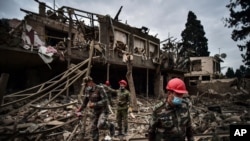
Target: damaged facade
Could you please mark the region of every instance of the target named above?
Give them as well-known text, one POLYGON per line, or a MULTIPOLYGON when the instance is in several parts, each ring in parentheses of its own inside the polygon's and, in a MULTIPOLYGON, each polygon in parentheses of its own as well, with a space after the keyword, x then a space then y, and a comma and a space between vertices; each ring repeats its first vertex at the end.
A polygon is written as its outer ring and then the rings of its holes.
POLYGON ((221 74, 221 68, 220 63, 224 61, 217 57, 190 57, 190 69, 188 73, 185 73, 185 79, 189 81, 189 85, 197 85, 197 82, 202 81, 209 81, 214 79, 218 79, 221 74))
MULTIPOLYGON (((92 61, 91 75, 99 84, 109 80, 114 89, 118 87, 118 81, 121 79, 126 79, 127 67, 127 62, 130 58, 133 68, 133 77, 136 93, 141 94, 158 94, 162 91, 164 83, 166 83, 168 78, 162 76, 160 72, 168 69, 160 66, 160 40, 148 33, 149 29, 146 27, 137 28, 120 22, 116 18, 114 19, 107 15, 102 15, 64 6, 55 11, 51 9, 44 3, 39 2, 39 13, 36 13, 22 9, 20 10, 28 14, 21 22, 17 23, 16 27, 9 32, 10 39, 1 45, 1 56, 7 60, 0 60, 1 72, 12 73, 14 70, 23 69, 19 71, 26 75, 20 78, 23 86, 18 88, 21 89, 29 87, 33 84, 38 84, 45 81, 68 68, 70 63, 76 64, 88 58, 90 43, 93 39, 95 42, 95 47, 93 56, 100 56, 100 58, 92 61), (27 82, 28 79, 33 82, 27 82), (24 73, 24 68, 26 69, 24 73)), ((12 81, 12 75, 9 81, 13 86, 19 85, 12 81)), ((75 90, 76 94, 79 91, 75 90)), ((12 92, 15 90, 8 90, 12 92)))
MULTIPOLYGON (((191 62, 190 71, 182 66, 186 66, 186 58, 177 60, 173 52, 167 54, 160 50, 160 40, 148 33, 148 28, 143 26, 138 28, 119 22, 118 17, 112 18, 108 15, 102 15, 64 6, 55 11, 43 3, 39 2, 39 13, 36 13, 22 9, 20 10, 28 14, 23 21, 12 21, 7 35, 1 37, 0 54, 1 58, 0 63, 0 72, 10 74, 6 93, 12 94, 4 96, 0 108, 1 118, 0 133, 4 135, 1 139, 11 139, 20 138, 20 140, 77 140, 82 139, 82 128, 87 128, 84 137, 88 137, 90 130, 88 123, 92 120, 88 116, 88 111, 84 111, 87 118, 85 125, 78 118, 74 118, 75 110, 79 104, 77 100, 82 82, 81 78, 85 72, 85 68, 91 68, 90 76, 98 83, 103 83, 107 80, 109 80, 113 88, 118 88, 118 81, 126 78, 128 71, 128 63, 131 63, 133 72, 133 86, 137 95, 138 113, 133 114, 136 118, 129 116, 129 140, 145 140, 149 119, 153 105, 159 101, 159 99, 145 99, 146 95, 160 97, 168 80, 174 77, 184 78, 185 72, 185 82, 191 86, 199 86, 203 87, 199 94, 193 93, 190 89, 192 103, 194 103, 191 113, 194 120, 195 133, 197 140, 209 140, 208 136, 216 136, 219 131, 218 136, 228 136, 228 125, 235 122, 244 123, 249 123, 249 93, 242 91, 234 95, 237 91, 232 87, 232 93, 225 92, 219 95, 217 90, 226 85, 220 85, 215 80, 220 73, 220 65, 221 60, 211 57, 200 57, 190 58, 191 62), (90 66, 85 61, 90 58, 90 51, 94 48, 90 66), (244 95, 246 102, 238 102, 242 99, 241 94, 244 95), (69 86, 69 97, 64 96, 69 86), (26 88, 31 88, 21 92, 13 93, 17 91, 26 88), (202 83, 197 83, 204 80, 206 84, 202 83), (211 84, 218 86, 218 89, 213 89, 216 87, 211 84), (232 102, 235 106, 231 109, 232 102), (174 64, 179 61, 181 64, 174 64)), ((109 120, 115 120, 114 115, 110 115, 109 120)), ((227 90, 232 86, 229 81, 227 90)))

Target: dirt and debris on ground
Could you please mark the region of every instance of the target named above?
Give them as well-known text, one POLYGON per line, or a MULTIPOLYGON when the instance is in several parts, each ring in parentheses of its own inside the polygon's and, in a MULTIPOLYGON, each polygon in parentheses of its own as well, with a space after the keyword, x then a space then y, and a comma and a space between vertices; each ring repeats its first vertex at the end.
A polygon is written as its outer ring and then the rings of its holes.
MULTIPOLYGON (((74 140, 81 140, 83 139, 88 140, 90 136, 90 126, 91 120, 88 116, 92 113, 88 110, 84 110, 82 119, 75 116, 76 109, 79 105, 77 95, 71 95, 68 97, 62 95, 45 106, 49 100, 49 96, 44 98, 38 102, 27 107, 21 108, 25 102, 21 101, 0 109, 1 116, 0 125, 0 133, 1 135, 0 140, 7 140, 12 139, 17 141, 28 140, 45 140, 49 141, 56 140, 63 140, 67 141, 74 140)), ((250 94, 240 91, 237 93, 216 94, 207 92, 197 95, 191 95, 190 98, 193 104, 191 109, 194 131, 196 136, 195 139, 200 141, 207 140, 212 137, 216 137, 225 140, 229 140, 229 124, 250 124, 250 94), (220 135, 224 135, 228 137, 220 137, 220 135)), ((144 139, 147 132, 148 125, 152 111, 152 107, 160 100, 151 97, 147 98, 139 95, 137 96, 138 112, 129 115, 129 127, 128 134, 123 140, 144 139)), ((100 135, 103 140, 108 133, 108 130, 101 130, 100 135)), ((109 119, 112 122, 116 122, 115 118, 115 114, 110 114, 109 119)), ((121 140, 119 137, 114 137, 113 140, 121 140)), ((115 107, 112 107, 113 111, 115 111, 115 107)))

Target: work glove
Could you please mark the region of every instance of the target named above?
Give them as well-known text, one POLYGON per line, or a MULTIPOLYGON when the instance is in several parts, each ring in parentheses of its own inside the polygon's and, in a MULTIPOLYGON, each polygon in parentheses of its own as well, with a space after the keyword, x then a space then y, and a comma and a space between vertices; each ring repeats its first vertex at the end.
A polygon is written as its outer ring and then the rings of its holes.
POLYGON ((79 107, 76 111, 76 113, 75 113, 77 117, 81 117, 82 115, 81 110, 82 112, 82 107, 79 107))
POLYGON ((132 113, 133 112, 132 107, 129 107, 128 110, 129 113, 132 113))
POLYGON ((133 118, 135 118, 135 115, 133 113, 132 107, 129 107, 128 109, 129 115, 133 118))
POLYGON ((75 111, 77 112, 81 112, 82 111, 82 107, 80 107, 75 111))
POLYGON ((75 113, 77 117, 81 117, 82 115, 82 113, 81 112, 77 112, 75 113))
POLYGON ((88 104, 89 109, 90 108, 94 108, 96 105, 96 103, 90 102, 88 104))

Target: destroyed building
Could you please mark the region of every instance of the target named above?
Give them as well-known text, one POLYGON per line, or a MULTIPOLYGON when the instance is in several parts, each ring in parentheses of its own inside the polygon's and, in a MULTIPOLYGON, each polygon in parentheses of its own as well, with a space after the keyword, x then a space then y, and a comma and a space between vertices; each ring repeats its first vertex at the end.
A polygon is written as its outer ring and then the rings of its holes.
POLYGON ((187 73, 185 73, 185 78, 189 80, 189 85, 195 85, 196 81, 209 81, 214 79, 218 79, 221 74, 221 73, 220 67, 221 69, 220 62, 223 62, 224 61, 217 57, 190 57, 190 71, 187 73))
POLYGON ((190 63, 189 70, 188 72, 184 74, 185 78, 185 82, 190 92, 194 93, 198 93, 197 92, 201 83, 209 83, 220 78, 221 74, 221 67, 220 63, 224 61, 220 58, 215 56, 216 57, 190 57, 190 63))
MULTIPOLYGON (((4 78, 9 81, 4 92, 0 89, 1 102, 0 111, 1 115, 0 132, 4 136, 0 139, 12 139, 19 138, 25 140, 31 139, 32 140, 64 140, 73 140, 78 137, 80 131, 75 129, 80 123, 77 118, 74 118, 74 109, 78 103, 77 96, 81 91, 82 77, 85 75, 91 75, 97 83, 103 83, 107 80, 109 80, 113 88, 118 88, 118 81, 121 79, 130 79, 129 87, 134 87, 138 99, 135 99, 139 107, 134 119, 130 117, 130 126, 129 133, 131 138, 145 140, 145 135, 148 124, 149 116, 152 111, 152 106, 160 99, 155 99, 160 97, 168 80, 173 77, 179 77, 184 79, 184 73, 186 84, 191 84, 200 85, 199 81, 206 81, 210 84, 203 85, 205 91, 199 91, 199 94, 193 92, 191 99, 194 104, 192 111, 197 138, 201 139, 216 135, 217 129, 221 136, 228 136, 228 124, 235 122, 249 122, 249 103, 237 101, 242 93, 235 95, 226 92, 221 95, 216 95, 221 88, 213 89, 217 87, 206 87, 216 83, 212 83, 220 71, 219 59, 207 57, 205 61, 201 58, 191 58, 191 66, 187 68, 186 60, 176 59, 175 54, 170 50, 161 51, 160 46, 160 40, 154 36, 150 35, 148 28, 143 26, 138 28, 119 21, 119 15, 120 9, 114 19, 108 15, 104 15, 64 6, 55 10, 44 3, 37 1, 39 5, 39 12, 37 13, 23 9, 19 9, 27 14, 22 21, 17 20, 5 21, 0 24, 8 23, 8 27, 2 30, 3 26, 1 26, 1 32, 0 49, 0 72, 4 78), (127 74, 132 70, 132 82, 127 74), (210 64, 208 68, 204 67, 203 62, 210 64), (237 104, 232 110, 230 106, 232 103, 237 104), (69 93, 70 97, 66 97, 65 93, 69 93), (144 99, 148 96, 154 99, 144 99), (175 62, 181 62, 180 66, 175 62), (191 67, 192 72, 188 73, 191 67)), ((244 98, 249 100, 249 95, 248 97, 244 91, 244 98)), ((229 88, 231 84, 230 82, 225 89, 229 88)), ((92 120, 88 118, 87 123, 92 120)), ((109 119, 114 120, 112 116, 109 119)), ((0 87, 4 88, 4 84, 0 87)))
MULTIPOLYGON (((1 50, 1 57, 6 59, 1 59, 0 63, 2 72, 10 74, 9 85, 7 89, 9 93, 36 85, 46 81, 67 69, 70 63, 76 64, 89 58, 90 44, 93 39, 94 43, 94 51, 93 56, 100 56, 92 61, 91 76, 95 79, 97 83, 103 83, 108 79, 114 88, 118 87, 118 81, 121 79, 126 79, 127 69, 127 62, 130 58, 132 66, 134 86, 137 94, 145 94, 155 95, 160 94, 168 79, 175 76, 173 69, 169 69, 173 73, 166 73, 169 66, 164 66, 160 65, 160 40, 149 34, 149 29, 143 26, 139 28, 118 21, 119 11, 114 19, 108 15, 103 15, 89 12, 65 6, 62 7, 57 10, 52 9, 44 3, 38 1, 39 7, 39 13, 32 12, 24 9, 19 9, 27 14, 22 21, 16 21, 12 20, 10 26, 6 40, 2 39, 1 50)), ((176 74, 183 78, 183 72, 177 71, 176 74)), ((79 91, 76 87, 69 89, 76 93, 79 91)))
MULTIPOLYGON (((160 40, 149 34, 149 29, 143 26, 139 28, 120 22, 118 18, 121 7, 114 19, 108 15, 103 15, 65 6, 54 10, 42 2, 36 1, 39 5, 39 13, 21 9, 19 9, 27 14, 22 21, 14 20, 1 20, 1 35, 0 53, 1 59, 0 64, 1 80, 5 83, 1 87, 1 104, 0 108, 1 118, 1 133, 5 134, 7 138, 11 137, 12 129, 5 126, 13 124, 13 117, 17 118, 18 129, 16 131, 22 134, 28 135, 26 131, 35 133, 37 128, 32 125, 35 129, 22 131, 27 126, 19 126, 23 123, 28 122, 36 122, 37 115, 44 116, 43 112, 47 114, 47 110, 38 113, 36 109, 40 107, 47 109, 51 102, 61 98, 58 102, 64 106, 54 105, 56 109, 78 104, 72 97, 81 93, 82 79, 85 75, 89 75, 94 78, 96 83, 102 83, 109 80, 113 88, 118 88, 118 80, 125 79, 129 82, 130 91, 133 86, 132 93, 144 96, 152 95, 160 95, 168 79, 172 77, 184 77, 183 72, 179 70, 174 70, 168 65, 163 66, 161 63, 168 64, 169 57, 161 62, 160 40)), ((66 112, 58 117, 50 118, 45 118, 45 122, 49 122, 58 118, 69 118, 73 116, 72 106, 70 111, 66 112)), ((46 125, 60 127, 67 123, 55 122, 46 125)), ((77 119, 72 119, 69 124, 77 119)), ((136 98, 132 98, 136 103, 136 98)), ((53 110, 54 116, 56 111, 53 110)))

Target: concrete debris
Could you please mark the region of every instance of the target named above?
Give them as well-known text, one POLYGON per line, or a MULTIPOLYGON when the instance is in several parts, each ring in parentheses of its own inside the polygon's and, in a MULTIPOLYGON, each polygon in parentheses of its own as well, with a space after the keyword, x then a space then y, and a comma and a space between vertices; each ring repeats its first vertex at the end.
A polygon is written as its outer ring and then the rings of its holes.
MULTIPOLYGON (((11 114, 5 114, 14 109, 7 107, 0 109, 1 115, 0 126, 1 140, 13 138, 13 134, 19 134, 15 138, 22 140, 35 140, 40 133, 40 139, 53 140, 57 139, 70 140, 86 139, 90 138, 90 123, 92 119, 90 119, 91 112, 87 108, 82 112, 83 118, 76 118, 75 114, 78 104, 74 103, 73 105, 63 106, 66 103, 61 103, 65 100, 58 99, 51 102, 46 107, 42 107, 49 100, 45 99, 35 105, 11 114), (32 114, 34 110, 39 110, 36 113, 32 114), (86 121, 82 120, 86 117, 86 121)), ((242 91, 235 94, 229 92, 225 94, 218 94, 204 93, 200 95, 191 95, 190 98, 193 103, 191 110, 191 113, 193 121, 193 125, 195 134, 214 134, 227 133, 229 136, 229 125, 239 123, 250 124, 250 103, 249 105, 250 95, 242 91)), ((159 100, 152 98, 148 98, 138 95, 137 101, 139 108, 138 112, 130 112, 129 121, 129 127, 128 134, 125 138, 127 140, 133 138, 145 138, 146 135, 152 108, 159 100)), ((106 140, 110 140, 110 136, 108 130, 101 130, 100 133, 102 139, 106 140)), ((115 118, 115 114, 110 114, 108 119, 112 122, 116 122, 115 118)), ((199 141, 205 140, 213 136, 202 137, 200 136, 195 138, 199 141)), ((70 103, 77 101, 75 95, 71 95, 69 102, 70 103)), ((120 138, 115 136, 112 140, 120 140, 120 138)), ((114 105, 111 110, 115 111, 116 107, 114 105)), ((221 138, 227 139, 230 137, 222 137, 221 138)), ((117 104, 114 100, 113 104, 117 104)))

